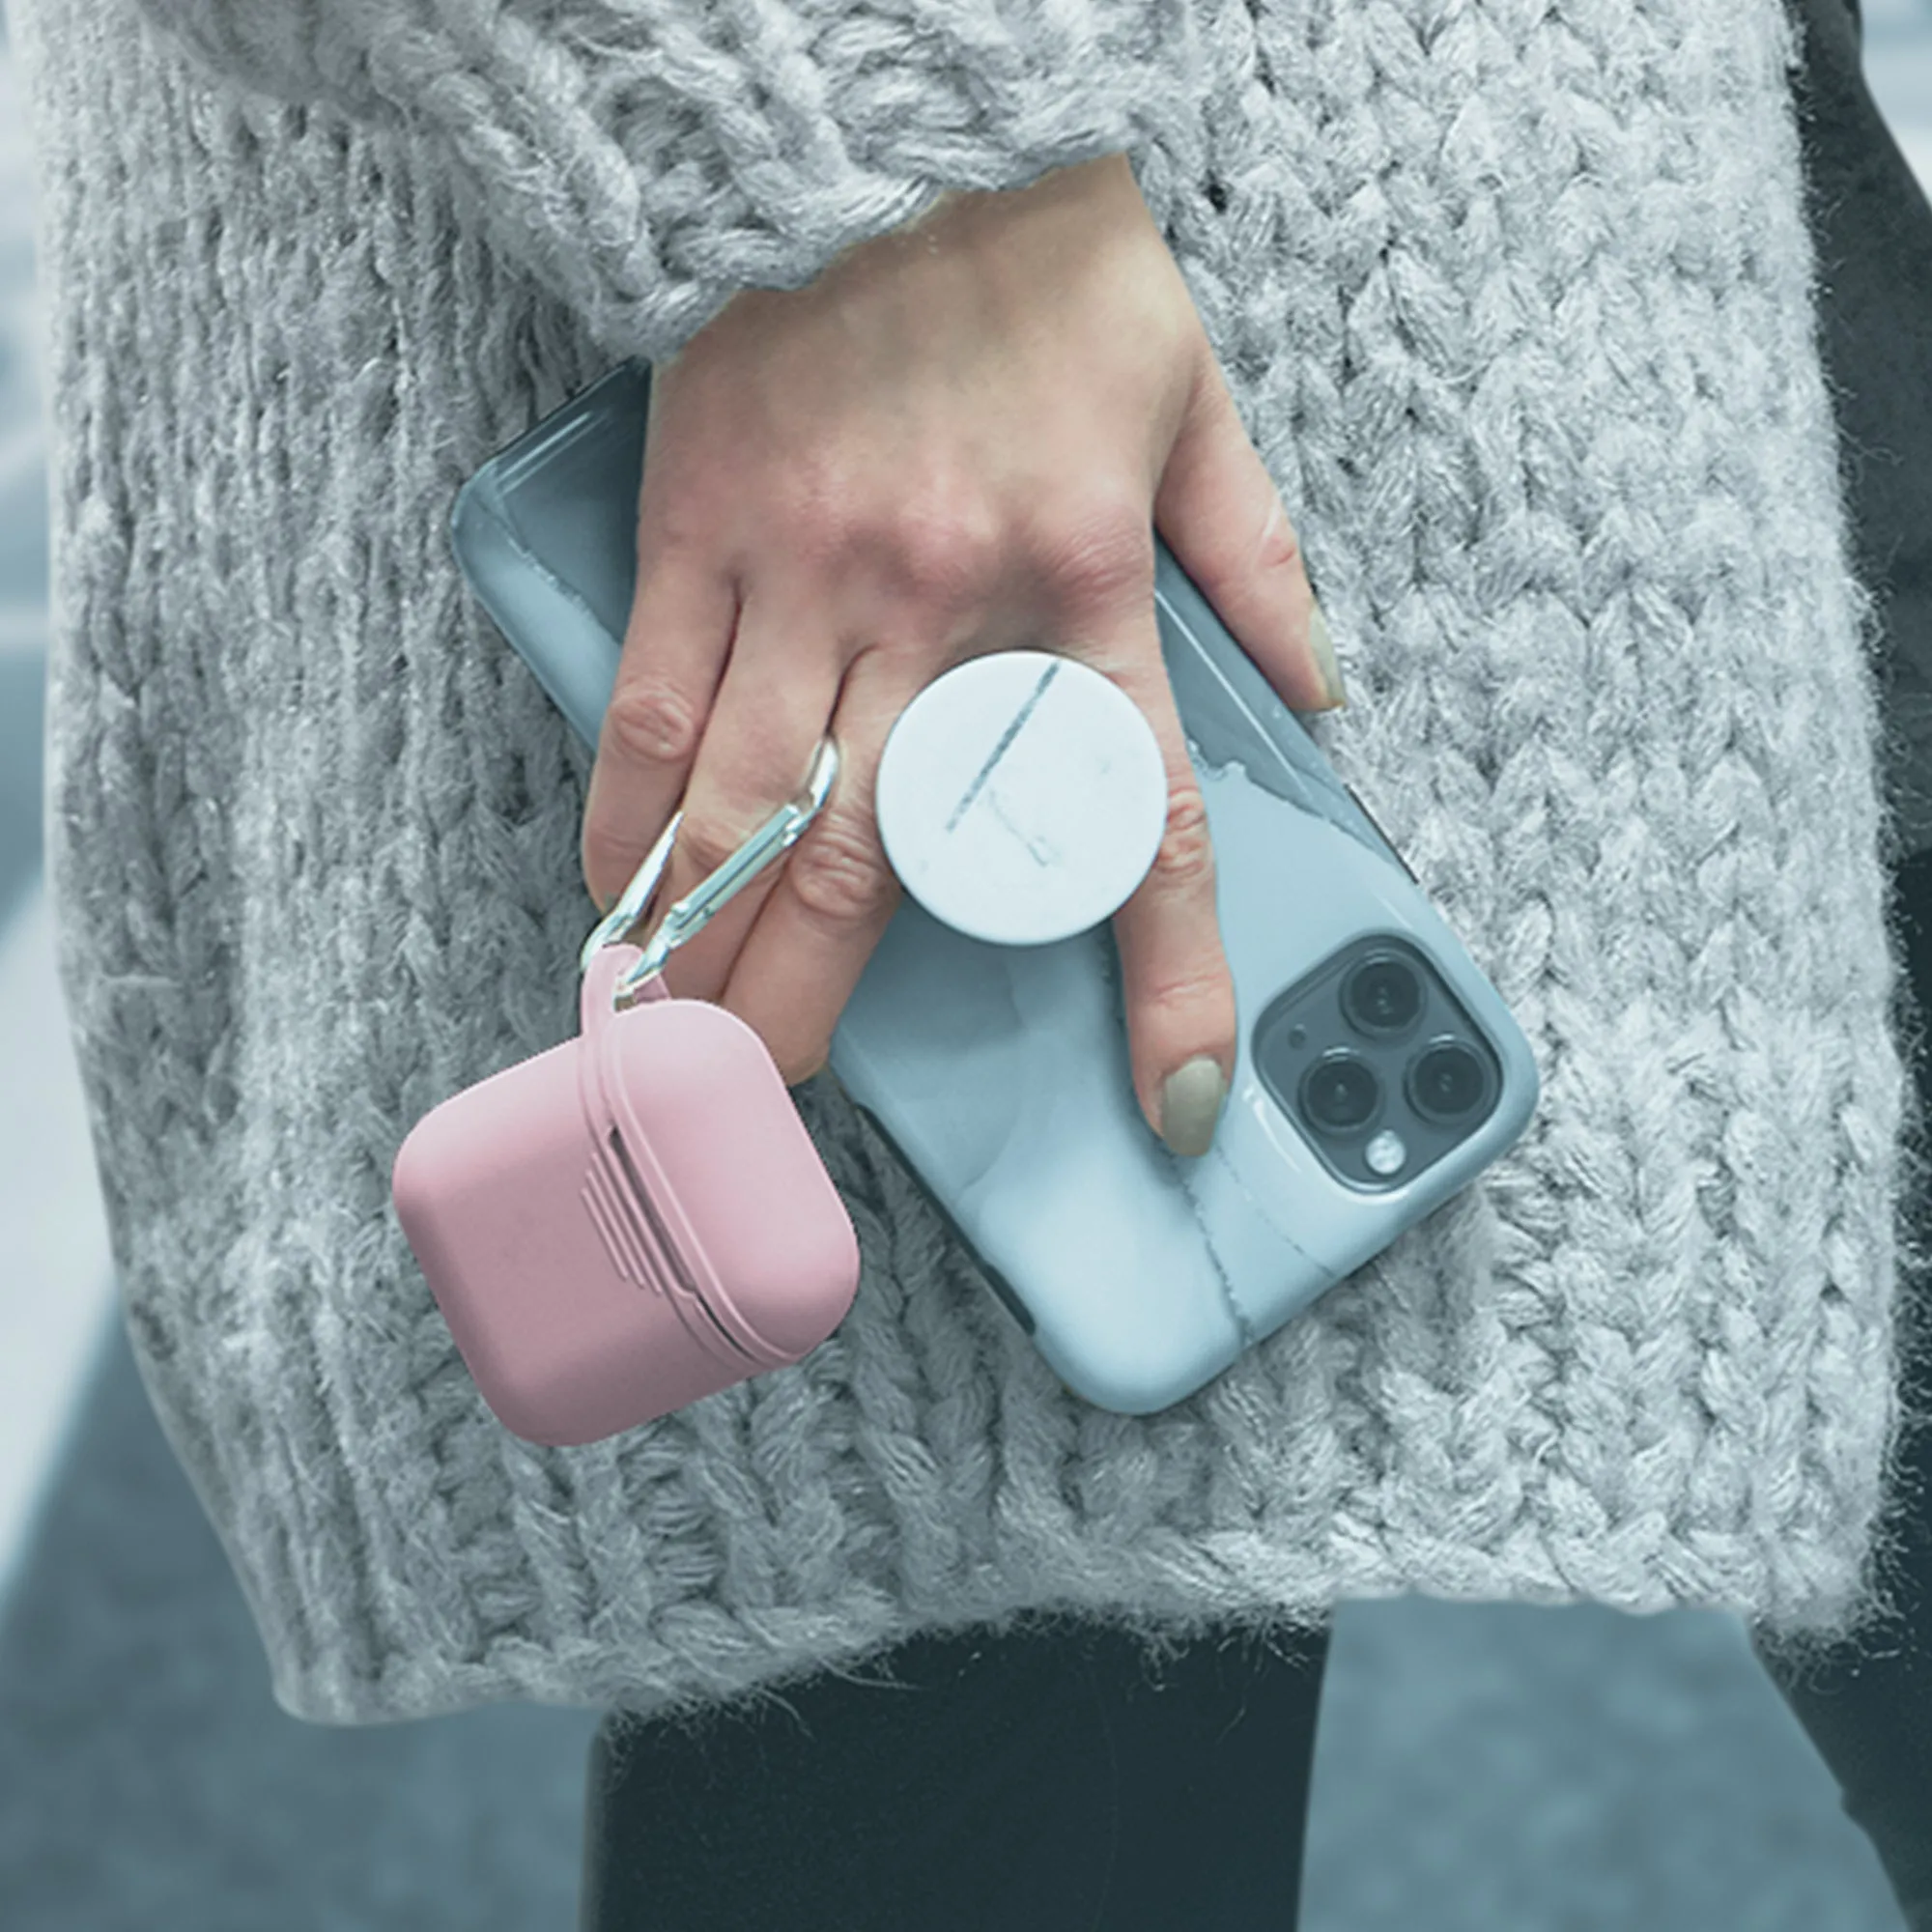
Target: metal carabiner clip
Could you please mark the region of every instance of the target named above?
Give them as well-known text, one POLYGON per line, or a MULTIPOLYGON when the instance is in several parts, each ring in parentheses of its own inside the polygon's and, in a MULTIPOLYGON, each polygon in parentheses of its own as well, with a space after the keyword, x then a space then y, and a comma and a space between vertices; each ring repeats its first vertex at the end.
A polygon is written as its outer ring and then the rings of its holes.
MULTIPOLYGON (((839 761, 836 744, 829 736, 820 740, 805 786, 759 826, 724 863, 670 907, 639 954, 614 984, 614 1004, 620 1011, 633 1003, 639 987, 662 970, 670 953, 697 931, 749 882, 785 852, 813 822, 835 783, 839 761)), ((680 806, 619 897, 588 936, 581 952, 580 971, 586 972, 596 952, 607 945, 626 942, 632 929, 645 914, 668 864, 684 812, 680 806)))

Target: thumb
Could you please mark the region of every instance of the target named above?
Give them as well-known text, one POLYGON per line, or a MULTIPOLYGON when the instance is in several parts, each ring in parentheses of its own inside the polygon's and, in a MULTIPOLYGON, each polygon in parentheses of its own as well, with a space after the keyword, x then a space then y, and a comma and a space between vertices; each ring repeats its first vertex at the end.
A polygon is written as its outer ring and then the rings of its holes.
POLYGON ((1308 580, 1300 544, 1266 467, 1246 433, 1217 360, 1204 342, 1201 370, 1153 501, 1154 523, 1177 558, 1286 704, 1297 711, 1328 710, 1347 703, 1327 627, 1308 580))

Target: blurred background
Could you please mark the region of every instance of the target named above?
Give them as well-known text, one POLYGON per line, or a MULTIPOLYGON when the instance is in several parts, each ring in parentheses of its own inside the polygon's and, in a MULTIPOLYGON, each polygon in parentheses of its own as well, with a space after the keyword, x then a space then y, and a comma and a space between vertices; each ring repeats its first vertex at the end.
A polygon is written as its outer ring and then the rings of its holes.
MULTIPOLYGON (((576 1919, 585 1759, 595 1713, 508 1706, 415 1724, 341 1732, 297 1723, 272 1704, 260 1648, 222 1553, 151 1413, 121 1328, 82 1106, 59 998, 42 867, 42 702, 47 632, 45 434, 28 128, 0 0, 0 1927, 6 1932, 205 1932, 571 1927, 576 1919)), ((1863 1837, 1841 1814, 1835 1783, 1751 1659, 1742 1627, 1722 1616, 1450 1605, 1416 1600, 1344 1607, 1323 1707, 1305 1892, 1304 1932, 1899 1932, 1902 1921, 1863 1837)), ((1865 0, 1866 73, 1920 182, 1932 182, 1932 0, 1865 0)))

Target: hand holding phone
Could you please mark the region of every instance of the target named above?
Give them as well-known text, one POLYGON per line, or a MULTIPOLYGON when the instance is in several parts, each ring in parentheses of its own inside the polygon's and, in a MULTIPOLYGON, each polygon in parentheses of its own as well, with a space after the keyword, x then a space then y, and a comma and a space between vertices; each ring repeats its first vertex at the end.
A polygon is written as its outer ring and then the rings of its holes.
MULTIPOLYGON (((1147 1414, 1184 1399, 1476 1178, 1521 1136, 1539 1098, 1538 1070, 1520 1026, 1368 812, 1155 532, 1152 608, 1169 684, 1214 836, 1218 923, 1238 1013, 1231 1094, 1207 1155, 1179 1158, 1150 1132, 1129 1062, 1120 957, 1105 924, 1043 945, 990 944, 941 923, 907 894, 873 949, 834 1030, 829 1070, 946 1217, 1040 1355, 1070 1389, 1105 1408, 1147 1414)), ((457 495, 451 537, 465 573, 501 630, 587 746, 598 743, 636 594, 638 478, 651 412, 650 369, 620 364, 487 462, 457 495)))
POLYGON ((958 196, 917 230, 863 243, 805 290, 743 292, 654 377, 636 532, 637 580, 586 803, 582 857, 592 896, 608 903, 683 800, 684 818, 666 893, 680 895, 797 785, 822 734, 838 740, 843 764, 832 801, 783 867, 731 907, 673 965, 673 991, 719 1002, 754 1027, 793 1084, 824 1064, 834 1028, 900 902, 871 806, 878 757, 895 720, 937 675, 969 656, 1013 647, 1050 648, 1104 671, 1138 704, 1156 733, 1168 777, 1168 822, 1153 867, 1115 919, 1134 1094, 1145 1122, 1188 1156, 1206 1150, 1236 1058, 1235 989, 1219 931, 1208 819, 1166 674, 1154 611, 1154 525, 1287 702, 1314 710, 1331 702, 1310 632, 1319 620, 1293 528, 1235 408, 1186 288, 1121 155, 1055 171, 1023 190, 958 196))

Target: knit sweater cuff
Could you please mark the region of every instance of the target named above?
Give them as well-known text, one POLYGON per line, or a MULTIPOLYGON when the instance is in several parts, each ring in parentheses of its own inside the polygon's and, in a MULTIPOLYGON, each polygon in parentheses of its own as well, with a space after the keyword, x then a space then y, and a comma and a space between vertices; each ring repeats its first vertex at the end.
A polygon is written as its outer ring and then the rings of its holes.
POLYGON ((944 188, 1009 189, 1102 154, 1197 147, 1208 68, 1191 0, 922 0, 914 9, 880 0, 139 0, 152 18, 225 77, 289 100, 331 105, 369 125, 408 123, 431 135, 488 237, 582 315, 602 349, 659 360, 683 345, 742 287, 803 287, 847 248, 921 214, 944 188))

